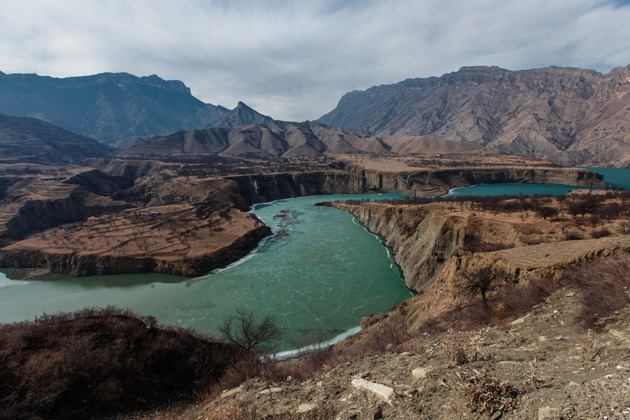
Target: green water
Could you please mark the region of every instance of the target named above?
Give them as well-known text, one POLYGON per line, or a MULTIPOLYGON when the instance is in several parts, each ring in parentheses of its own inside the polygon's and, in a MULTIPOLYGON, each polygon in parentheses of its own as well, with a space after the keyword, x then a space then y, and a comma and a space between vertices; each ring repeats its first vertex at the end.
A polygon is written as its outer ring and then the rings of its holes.
POLYGON ((604 182, 613 186, 628 189, 630 189, 630 168, 607 168, 589 167, 585 167, 592 171, 604 175, 604 182))
MULTIPOLYGON (((138 313, 155 315, 160 323, 184 326, 208 334, 215 334, 220 323, 242 306, 257 314, 274 316, 284 332, 280 349, 287 349, 307 343, 313 338, 327 340, 356 328, 363 316, 382 313, 411 296, 392 257, 391 251, 383 246, 380 239, 371 234, 347 213, 334 208, 313 206, 315 202, 353 198, 373 198, 398 197, 392 194, 379 195, 307 197, 280 201, 256 206, 254 213, 281 235, 267 241, 257 252, 230 267, 193 279, 159 274, 102 276, 77 278, 61 275, 46 275, 52 281, 32 280, 23 281, 9 280, 0 273, 0 323, 31 319, 40 314, 74 310, 89 306, 113 305, 131 308, 138 313)), ((17 278, 21 270, 3 270, 11 278, 17 278)))
POLYGON ((513 195, 523 194, 526 195, 539 195, 543 194, 558 195, 565 194, 572 190, 586 188, 588 187, 579 187, 562 185, 540 184, 504 183, 506 184, 481 184, 468 187, 454 188, 449 192, 448 196, 490 196, 513 195))

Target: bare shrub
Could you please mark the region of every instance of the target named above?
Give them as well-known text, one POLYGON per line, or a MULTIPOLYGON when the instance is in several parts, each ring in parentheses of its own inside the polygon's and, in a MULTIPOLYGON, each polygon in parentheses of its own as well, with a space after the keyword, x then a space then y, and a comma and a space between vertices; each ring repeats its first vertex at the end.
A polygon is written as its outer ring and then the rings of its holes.
POLYGON ((547 279, 540 278, 524 283, 514 284, 510 284, 500 291, 493 300, 493 316, 495 321, 499 322, 505 319, 519 315, 528 311, 535 305, 541 302, 549 296, 557 287, 547 279))
POLYGON ((559 210, 557 208, 549 206, 541 206, 536 209, 536 213, 545 220, 550 217, 554 217, 558 215, 559 214, 559 210))
POLYGON ((469 362, 469 358, 464 349, 458 342, 451 338, 448 338, 441 341, 438 350, 438 354, 447 360, 457 365, 461 365, 469 362))
POLYGON ((576 322, 586 328, 593 328, 599 319, 606 316, 630 303, 630 297, 626 292, 630 286, 630 259, 616 260, 609 260, 596 263, 580 266, 567 271, 560 280, 561 285, 570 286, 576 288, 580 305, 576 312, 575 317, 576 322))
POLYGON ((574 240, 580 240, 584 239, 584 237, 582 233, 577 231, 566 231, 563 236, 565 241, 574 240))
POLYGON ((492 355, 484 348, 485 344, 485 338, 481 335, 477 335, 471 339, 470 343, 463 345, 457 342, 454 338, 450 337, 443 339, 437 349, 437 354, 453 364, 454 365, 461 365, 470 362, 484 360, 484 361, 492 359, 492 355))
POLYGON ((513 385, 507 380, 503 381, 490 374, 484 369, 479 371, 475 370, 469 372, 462 370, 458 371, 453 378, 455 385, 463 396, 468 400, 467 405, 474 411, 487 414, 491 416, 497 412, 503 412, 510 411, 515 409, 520 391, 517 387, 513 385))
POLYGON ((263 353, 269 351, 270 347, 264 344, 279 337, 281 333, 280 329, 275 323, 273 317, 267 316, 258 322, 252 312, 248 311, 244 308, 238 308, 235 315, 229 317, 219 328, 220 333, 225 340, 236 345, 247 352, 263 353))
POLYGON ((460 275, 462 281, 455 286, 463 293, 471 296, 480 295, 483 303, 484 307, 488 308, 488 301, 487 294, 496 288, 500 280, 505 280, 509 277, 506 271, 498 267, 484 266, 479 268, 462 271, 460 275))
POLYGON ((596 229, 593 230, 589 232, 589 234, 592 238, 596 239, 609 236, 611 235, 611 233, 607 228, 603 227, 602 228, 596 229))

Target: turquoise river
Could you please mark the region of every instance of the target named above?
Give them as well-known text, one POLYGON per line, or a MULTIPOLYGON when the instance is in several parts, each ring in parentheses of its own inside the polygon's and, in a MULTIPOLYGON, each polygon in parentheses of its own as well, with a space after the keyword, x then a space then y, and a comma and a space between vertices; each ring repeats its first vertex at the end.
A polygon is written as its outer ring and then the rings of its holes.
MULTIPOLYGON (((356 331, 362 317, 382 313, 411 296, 389 249, 383 246, 381 239, 370 233, 349 214, 334 208, 314 206, 316 202, 349 199, 383 199, 399 197, 393 194, 365 194, 304 197, 256 205, 253 212, 277 234, 263 242, 255 252, 231 266, 194 278, 160 274, 98 276, 78 278, 57 274, 38 275, 36 279, 23 279, 28 270, 4 269, 0 273, 0 324, 31 319, 42 314, 76 310, 88 306, 104 307, 110 305, 129 308, 141 315, 155 315, 160 323, 191 328, 205 334, 216 335, 218 326, 240 307, 261 315, 272 315, 282 328, 283 336, 278 348, 283 351, 317 341, 334 340, 356 331)), ((542 193, 563 194, 572 188, 564 186, 513 184, 498 184, 456 189, 450 195, 538 194, 542 193)))

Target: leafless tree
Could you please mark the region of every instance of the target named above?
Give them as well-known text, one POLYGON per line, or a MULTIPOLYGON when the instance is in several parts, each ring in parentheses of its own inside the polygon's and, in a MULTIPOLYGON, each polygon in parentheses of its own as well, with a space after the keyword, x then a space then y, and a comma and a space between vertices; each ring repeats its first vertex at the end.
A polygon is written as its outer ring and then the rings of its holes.
POLYGON ((249 352, 260 353, 271 350, 268 346, 263 346, 263 344, 279 337, 281 333, 281 331, 274 321, 273 317, 269 316, 264 317, 261 321, 257 321, 252 312, 240 307, 234 315, 228 318, 219 328, 222 337, 226 340, 249 352))
POLYGON ((459 285, 459 289, 464 293, 471 296, 481 295, 483 304, 486 309, 488 308, 487 294, 494 288, 499 280, 508 278, 508 275, 503 269, 496 267, 486 266, 474 269, 465 270, 460 274, 462 281, 459 285))

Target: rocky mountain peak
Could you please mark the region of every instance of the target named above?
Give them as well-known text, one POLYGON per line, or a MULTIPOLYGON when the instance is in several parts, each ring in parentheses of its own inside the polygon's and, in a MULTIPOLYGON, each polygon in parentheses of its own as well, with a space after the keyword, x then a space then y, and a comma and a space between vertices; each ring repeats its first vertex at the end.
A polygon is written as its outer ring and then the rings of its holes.
POLYGON ((222 127, 227 128, 244 126, 252 124, 262 124, 274 121, 271 117, 261 114, 241 101, 240 100, 235 108, 208 125, 210 127, 222 127))

